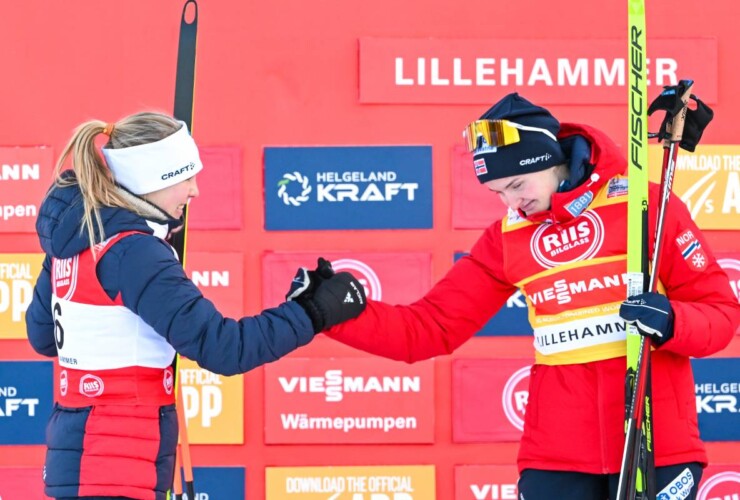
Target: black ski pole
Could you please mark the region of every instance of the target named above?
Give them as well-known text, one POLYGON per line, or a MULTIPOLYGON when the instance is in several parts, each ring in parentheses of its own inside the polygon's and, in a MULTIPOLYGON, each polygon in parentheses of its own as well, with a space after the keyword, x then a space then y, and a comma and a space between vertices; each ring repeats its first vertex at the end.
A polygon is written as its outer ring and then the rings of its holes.
MULTIPOLYGON (((672 190, 679 146, 692 152, 713 115, 712 111, 697 98, 691 94, 694 82, 690 80, 681 80, 678 85, 666 87, 659 97, 650 105, 649 114, 659 110, 666 111, 666 117, 662 124, 660 133, 650 135, 663 140, 664 156, 661 170, 660 203, 656 218, 656 227, 648 291, 657 292, 658 276, 662 254, 664 225, 672 190), (688 105, 690 99, 697 101, 698 111, 689 110, 688 105), (691 128, 691 134, 683 134, 688 121, 691 128)), ((652 460, 652 401, 649 389, 650 350, 651 346, 649 339, 641 337, 637 369, 635 376, 633 397, 630 406, 630 415, 628 421, 623 460, 618 489, 617 500, 631 500, 635 497, 637 488, 643 480, 639 475, 640 467, 648 459, 652 460)), ((655 499, 655 485, 648 482, 646 490, 648 500, 655 499)))
MULTIPOLYGON (((198 6, 196 0, 186 0, 182 10, 178 46, 178 52, 175 85, 174 118, 184 121, 192 136, 193 130, 193 118, 196 50, 198 19, 198 6)), ((187 420, 184 413, 182 390, 178 374, 179 354, 175 358, 175 378, 177 401, 176 406, 180 435, 176 459, 175 482, 173 486, 173 492, 177 500, 182 500, 182 490, 180 476, 180 466, 182 466, 188 500, 194 500, 195 492, 192 465, 187 428, 187 420)), ((181 230, 171 235, 170 243, 175 250, 183 267, 185 266, 187 237, 188 205, 183 208, 183 224, 181 230)))

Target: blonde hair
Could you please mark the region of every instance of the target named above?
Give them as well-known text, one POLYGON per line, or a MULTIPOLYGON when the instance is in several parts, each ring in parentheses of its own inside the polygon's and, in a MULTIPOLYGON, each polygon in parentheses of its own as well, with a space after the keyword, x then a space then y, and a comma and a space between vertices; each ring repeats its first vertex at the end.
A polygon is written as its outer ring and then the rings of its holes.
POLYGON ((95 143, 95 138, 102 133, 109 134, 109 139, 104 148, 117 149, 157 142, 172 134, 181 128, 182 124, 169 115, 157 112, 141 112, 126 117, 111 125, 99 120, 92 120, 79 125, 75 130, 71 139, 64 149, 55 167, 55 187, 66 187, 72 185, 78 185, 82 195, 84 206, 84 213, 81 223, 80 232, 87 230, 91 249, 98 243, 106 239, 100 213, 100 207, 119 207, 140 213, 139 209, 131 200, 131 196, 121 190, 116 184, 112 174, 95 143), (65 161, 70 156, 75 178, 62 178, 65 161))

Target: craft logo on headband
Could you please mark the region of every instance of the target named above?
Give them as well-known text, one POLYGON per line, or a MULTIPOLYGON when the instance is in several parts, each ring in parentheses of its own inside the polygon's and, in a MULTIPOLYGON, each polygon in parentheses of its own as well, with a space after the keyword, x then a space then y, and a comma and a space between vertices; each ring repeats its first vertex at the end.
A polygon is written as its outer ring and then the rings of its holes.
POLYGON ((103 148, 105 159, 117 182, 133 193, 139 195, 150 193, 172 186, 195 175, 203 169, 197 146, 189 133, 185 122, 179 122, 183 125, 179 130, 159 141, 130 147, 113 149, 103 148))
POLYGON ((265 149, 264 165, 265 171, 265 226, 267 230, 353 229, 426 229, 432 227, 432 163, 431 146, 366 146, 362 147, 273 147, 265 149))

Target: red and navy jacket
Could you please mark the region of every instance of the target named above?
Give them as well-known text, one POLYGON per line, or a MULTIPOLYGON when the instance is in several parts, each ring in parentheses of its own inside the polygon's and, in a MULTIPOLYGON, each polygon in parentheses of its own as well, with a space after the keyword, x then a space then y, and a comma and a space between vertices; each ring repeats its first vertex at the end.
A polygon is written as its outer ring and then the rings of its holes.
POLYGON ((44 473, 47 495, 54 497, 99 496, 163 499, 172 483, 178 428, 171 395, 172 373, 170 366, 177 351, 204 368, 224 376, 241 373, 277 359, 310 341, 314 335, 310 319, 298 304, 291 302, 239 320, 223 317, 186 275, 172 248, 164 240, 172 221, 151 205, 151 220, 121 208, 103 207, 100 211, 107 239, 92 256, 86 231, 80 232, 84 205, 77 185, 51 189, 41 207, 36 229, 46 256, 26 317, 28 341, 42 355, 58 357, 58 377, 55 383, 57 400, 47 428, 47 455, 44 473), (63 326, 63 335, 56 324, 63 326))
MULTIPOLYGON (((559 141, 587 141, 586 180, 569 191, 554 193, 550 210, 530 216, 515 212, 489 226, 468 255, 456 262, 447 274, 423 297, 413 304, 392 306, 371 300, 362 315, 330 330, 327 335, 348 345, 393 359, 412 362, 450 353, 472 337, 505 303, 515 290, 520 289, 528 302, 530 321, 535 331, 535 364, 531 369, 527 410, 518 459, 518 469, 564 470, 598 474, 619 472, 624 438, 625 331, 618 315, 619 304, 626 296, 626 200, 629 184, 623 174, 627 164, 616 145, 600 131, 582 125, 562 124, 559 141)), ((674 337, 653 353, 653 383, 655 458, 657 466, 708 461, 698 430, 693 381, 689 357, 709 356, 728 345, 740 321, 740 307, 723 272, 683 203, 673 195, 665 222, 664 251, 658 275, 663 292, 668 296, 675 315, 674 337)), ((649 234, 654 236, 659 189, 652 183, 649 192, 649 234)))

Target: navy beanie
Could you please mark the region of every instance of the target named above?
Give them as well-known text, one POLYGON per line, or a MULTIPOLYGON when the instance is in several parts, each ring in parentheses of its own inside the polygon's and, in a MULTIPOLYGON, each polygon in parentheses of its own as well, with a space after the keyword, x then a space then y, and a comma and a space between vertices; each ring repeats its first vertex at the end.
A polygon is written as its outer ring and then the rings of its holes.
MULTIPOLYGON (((482 141, 474 152, 474 167, 479 182, 483 183, 496 179, 540 171, 566 162, 566 157, 559 143, 542 132, 535 131, 519 130, 520 141, 514 144, 498 147, 491 147, 482 141)), ((557 137, 561 124, 544 108, 534 105, 514 92, 504 97, 479 118, 483 120, 498 120, 505 119, 524 126, 546 129, 557 137)))

